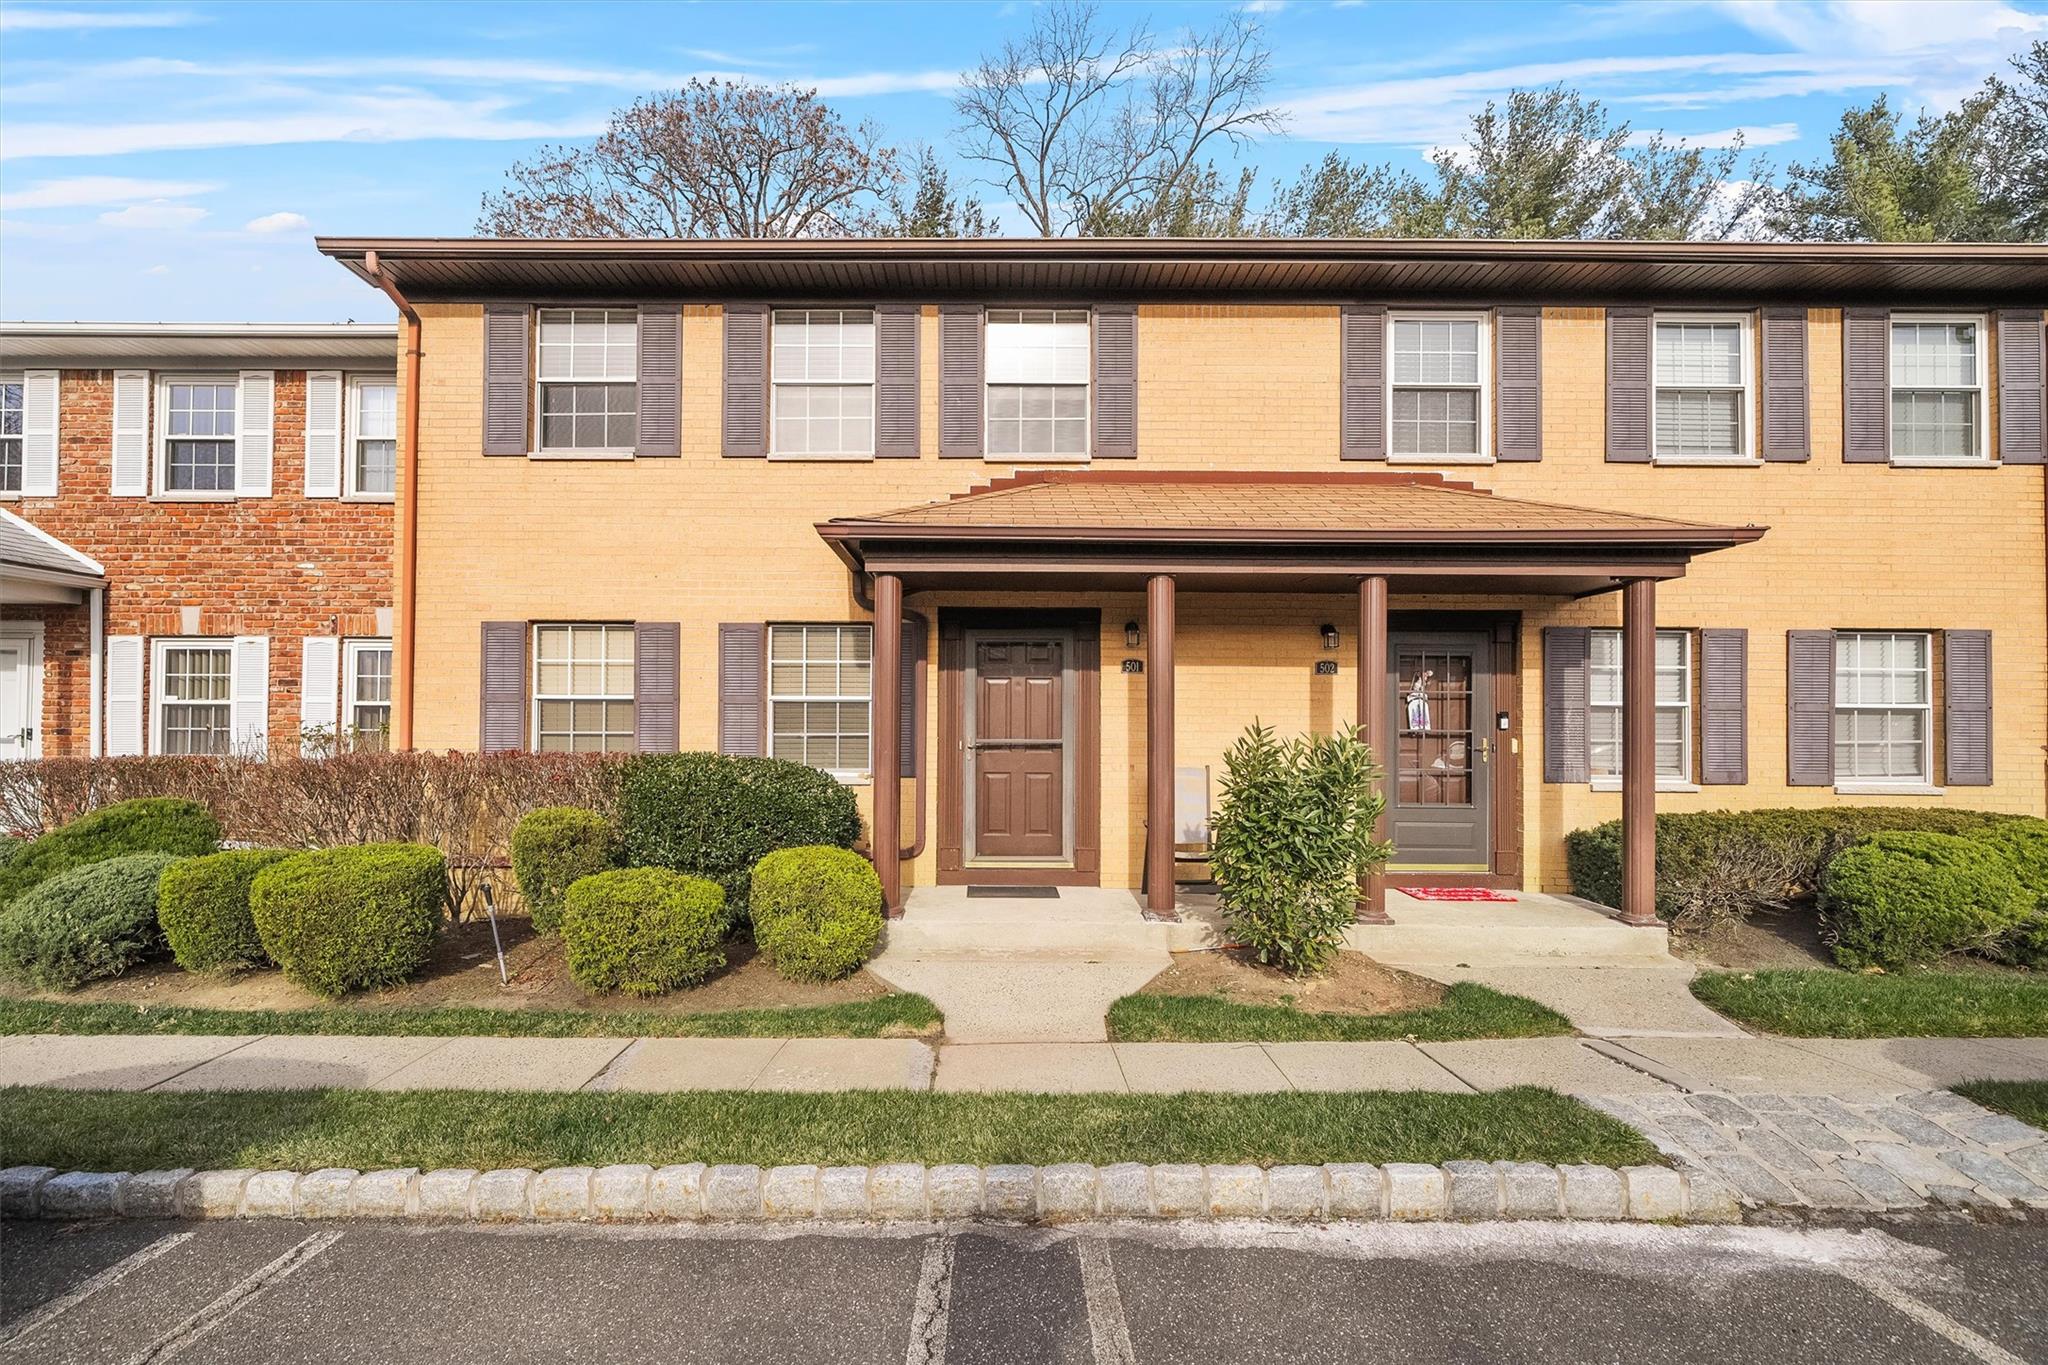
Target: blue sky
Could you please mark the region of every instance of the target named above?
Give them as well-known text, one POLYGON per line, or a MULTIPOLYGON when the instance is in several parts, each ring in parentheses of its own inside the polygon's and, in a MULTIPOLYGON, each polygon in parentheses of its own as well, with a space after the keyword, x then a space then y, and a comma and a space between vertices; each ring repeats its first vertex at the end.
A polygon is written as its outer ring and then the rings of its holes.
MULTIPOLYGON (((0 3, 0 318, 105 320, 363 320, 389 317, 388 304, 311 250, 311 234, 465 235, 505 167, 547 141, 591 137, 612 108, 691 75, 721 75, 814 85, 850 117, 876 119, 897 142, 946 145, 954 73, 1029 22, 1029 4, 162 4, 0 3)), ((2048 36, 2048 0, 1937 0, 1933 3, 1416 4, 1263 0, 1256 4, 1276 61, 1271 95, 1290 128, 1248 154, 1253 163, 1284 174, 1330 150, 1418 164, 1430 147, 1455 140, 1468 114, 1512 87, 1566 81, 1607 102, 1635 125, 1720 144, 1738 128, 1780 163, 1821 155, 1841 108, 1886 91, 1907 109, 1948 108, 2035 37, 2048 36)), ((1214 22, 1219 5, 1106 5, 1125 22, 1149 15, 1156 30, 1214 22)))

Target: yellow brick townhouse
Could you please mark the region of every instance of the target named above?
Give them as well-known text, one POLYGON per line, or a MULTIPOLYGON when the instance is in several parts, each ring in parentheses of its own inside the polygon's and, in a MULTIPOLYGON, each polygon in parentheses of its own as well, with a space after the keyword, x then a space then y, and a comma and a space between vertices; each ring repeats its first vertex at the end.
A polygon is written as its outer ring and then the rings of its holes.
POLYGON ((1386 767, 1392 884, 1561 889, 1568 831, 1624 817, 1625 919, 1649 918, 1654 811, 1884 802, 2042 813, 2048 728, 2048 520, 2044 520, 2044 330, 2048 253, 2040 247, 1284 240, 588 241, 323 239, 321 249, 398 303, 402 462, 395 521, 394 739, 419 749, 718 750, 802 760, 857 786, 891 910, 917 888, 966 885, 1139 888, 1149 914, 1172 917, 1178 856, 1201 843, 1227 747, 1255 719, 1289 733, 1362 723, 1386 767))

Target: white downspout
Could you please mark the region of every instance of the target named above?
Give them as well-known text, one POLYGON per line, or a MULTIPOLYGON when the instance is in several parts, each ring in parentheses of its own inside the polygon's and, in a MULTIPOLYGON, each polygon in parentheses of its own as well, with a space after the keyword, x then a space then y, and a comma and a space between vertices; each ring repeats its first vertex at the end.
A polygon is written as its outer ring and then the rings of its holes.
POLYGON ((89 723, 88 758, 98 758, 103 755, 103 664, 105 629, 104 588, 89 589, 89 696, 88 717, 89 723))

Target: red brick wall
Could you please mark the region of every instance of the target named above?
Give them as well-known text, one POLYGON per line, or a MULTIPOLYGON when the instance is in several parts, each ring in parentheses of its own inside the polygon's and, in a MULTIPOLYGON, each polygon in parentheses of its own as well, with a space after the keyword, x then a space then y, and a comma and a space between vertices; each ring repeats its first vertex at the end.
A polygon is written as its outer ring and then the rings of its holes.
MULTIPOLYGON (((306 635, 376 636, 376 609, 391 605, 392 505, 304 497, 304 371, 276 371, 272 497, 213 502, 171 501, 111 496, 112 371, 65 371, 61 374, 58 497, 13 500, 3 505, 105 566, 108 579, 106 630, 110 634, 231 636, 245 634, 270 637, 270 733, 297 734, 302 640, 306 635), (184 629, 182 608, 199 608, 199 630, 184 629)), ((0 619, 40 619, 46 622, 43 724, 45 757, 84 754, 88 742, 86 608, 0 607, 0 619)))

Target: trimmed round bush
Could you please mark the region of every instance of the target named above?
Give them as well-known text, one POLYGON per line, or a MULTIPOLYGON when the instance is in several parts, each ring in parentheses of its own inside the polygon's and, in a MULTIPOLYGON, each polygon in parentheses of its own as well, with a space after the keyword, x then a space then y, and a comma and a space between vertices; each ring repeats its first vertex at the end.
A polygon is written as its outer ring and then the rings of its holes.
POLYGON ((875 954, 883 929, 883 895, 878 876, 869 861, 853 851, 828 845, 782 849, 761 859, 752 870, 750 905, 756 944, 781 975, 794 981, 830 981, 851 974, 875 954))
POLYGON ((1920 833, 1880 833, 1846 849, 1830 862, 1821 880, 1821 911, 1838 962, 1853 969, 1873 966, 1891 969, 1929 963, 1956 951, 1983 950, 2031 916, 2036 902, 2015 876, 2006 860, 1978 840, 1953 835, 1920 833))
POLYGON ((1999 853, 2005 860, 2024 889, 2035 899, 2033 911, 1994 945, 1993 955, 2013 965, 2036 969, 2048 968, 2048 820, 2024 818, 2002 823, 1976 836, 1978 842, 1999 853))
POLYGON ((715 880, 724 888, 733 919, 745 915, 752 868, 763 856, 782 848, 815 845, 852 846, 861 831, 860 818, 852 791, 827 773, 787 760, 699 753, 633 756, 622 767, 619 792, 620 858, 627 866, 667 868, 715 880))
POLYGON ((662 868, 627 868, 586 876, 570 886, 564 901, 561 930, 571 976, 587 991, 648 996, 700 982, 726 963, 722 945, 728 921, 724 892, 716 882, 662 868))
POLYGON ((251 911, 250 894, 254 878, 264 869, 296 854, 290 849, 249 849, 226 851, 179 861, 166 870, 158 885, 157 915, 174 959, 186 971, 198 973, 230 973, 268 963, 251 911))
POLYGON ((0 974, 45 989, 74 989, 90 980, 119 975, 135 964, 162 954, 165 942, 157 918, 159 878, 178 858, 166 853, 138 853, 102 860, 54 875, 0 910, 0 974))
POLYGON ((424 967, 432 954, 446 896, 445 860, 439 850, 418 844, 385 843, 340 847, 296 854, 257 872, 250 890, 251 914, 264 951, 290 981, 332 998, 353 990, 387 987, 409 980, 424 967))
POLYGON ((559 927, 564 896, 574 881, 613 868, 618 829, 608 817, 580 807, 558 806, 536 809, 522 818, 514 829, 510 846, 512 868, 537 933, 552 933, 559 927))
POLYGON ((0 865, 0 906, 42 882, 71 869, 133 853, 154 852, 185 856, 208 854, 216 850, 222 833, 218 820, 201 804, 177 798, 145 798, 115 803, 91 812, 33 840, 0 865))

